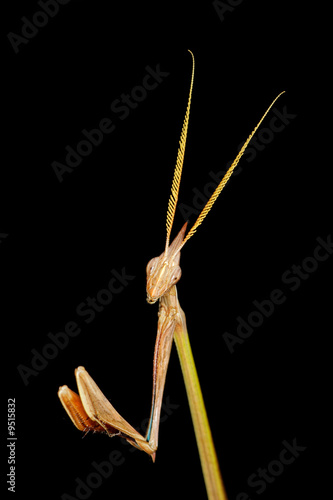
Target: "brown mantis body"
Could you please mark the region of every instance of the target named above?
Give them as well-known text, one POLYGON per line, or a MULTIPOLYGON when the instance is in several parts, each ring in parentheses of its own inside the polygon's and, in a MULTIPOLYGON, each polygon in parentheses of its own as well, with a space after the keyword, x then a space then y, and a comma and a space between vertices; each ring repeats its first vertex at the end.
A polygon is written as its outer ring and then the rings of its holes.
POLYGON ((61 401, 68 414, 77 428, 83 431, 106 432, 110 437, 117 435, 123 437, 134 446, 151 455, 154 461, 158 443, 158 432, 163 393, 175 327, 185 327, 185 316, 178 301, 176 285, 172 284, 179 280, 181 273, 179 266, 180 255, 179 248, 183 241, 187 224, 186 222, 175 240, 161 256, 150 261, 147 267, 147 302, 154 303, 160 297, 157 340, 156 338, 153 367, 153 390, 151 412, 148 429, 145 438, 140 434, 122 418, 110 403, 84 368, 79 366, 75 371, 79 396, 66 386, 60 387, 58 394, 61 401), (163 295, 159 295, 167 284, 169 280, 171 285, 163 295), (165 274, 163 281, 160 277, 165 274))
POLYGON ((118 435, 124 438, 134 446, 151 455, 154 461, 158 443, 158 433, 162 400, 166 376, 175 329, 186 331, 186 324, 185 315, 180 306, 177 296, 176 284, 181 276, 181 270, 179 265, 181 249, 204 219, 232 174, 252 137, 275 102, 282 93, 277 96, 262 117, 244 144, 234 161, 217 187, 188 234, 185 237, 187 222, 169 246, 169 241, 176 208, 184 157, 194 76, 194 57, 191 51, 193 61, 192 76, 187 108, 183 124, 167 213, 167 233, 165 249, 161 255, 150 260, 147 266, 147 302, 153 303, 159 300, 158 328, 154 354, 153 369, 153 389, 151 411, 148 428, 145 437, 138 433, 113 407, 84 368, 78 367, 75 372, 79 395, 70 390, 67 386, 60 387, 58 394, 62 404, 75 425, 81 431, 105 432, 110 436, 118 435))

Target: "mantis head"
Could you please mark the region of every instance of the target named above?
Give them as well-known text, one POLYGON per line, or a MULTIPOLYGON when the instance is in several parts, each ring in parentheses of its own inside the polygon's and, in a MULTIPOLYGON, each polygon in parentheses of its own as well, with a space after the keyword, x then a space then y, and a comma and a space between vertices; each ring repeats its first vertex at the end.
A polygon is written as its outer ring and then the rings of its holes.
POLYGON ((194 77, 194 71, 195 65, 193 53, 189 51, 192 57, 192 72, 190 88, 186 112, 180 138, 178 151, 167 212, 166 225, 167 232, 165 250, 161 255, 150 260, 147 266, 147 299, 148 303, 154 303, 161 297, 174 285, 178 282, 181 276, 181 270, 179 266, 180 254, 180 250, 196 231, 198 227, 203 221, 228 181, 256 131, 275 102, 284 92, 282 92, 275 98, 248 137, 229 168, 202 210, 194 224, 186 236, 185 234, 187 223, 185 223, 173 242, 169 245, 170 234, 174 220, 183 166, 190 110, 194 77))
POLYGON ((148 262, 146 270, 147 274, 147 302, 153 304, 170 289, 174 285, 178 282, 181 276, 181 269, 179 265, 180 257, 180 250, 182 246, 187 225, 187 221, 178 234, 170 245, 166 245, 165 251, 158 257, 153 258, 148 262))

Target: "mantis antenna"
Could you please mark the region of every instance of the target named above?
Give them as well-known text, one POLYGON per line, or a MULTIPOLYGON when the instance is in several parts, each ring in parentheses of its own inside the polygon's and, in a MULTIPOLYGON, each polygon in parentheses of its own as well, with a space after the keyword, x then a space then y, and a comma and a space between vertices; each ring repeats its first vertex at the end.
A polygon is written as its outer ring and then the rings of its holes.
POLYGON ((184 160, 185 150, 188 128, 190 109, 193 85, 195 65, 195 61, 193 53, 189 50, 192 57, 192 72, 190 88, 187 107, 180 137, 176 163, 173 178, 170 196, 168 204, 166 223, 167 234, 166 239, 166 245, 165 249, 167 250, 169 244, 170 236, 176 209, 181 178, 184 160))
POLYGON ((251 133, 246 140, 244 144, 238 154, 215 190, 203 209, 198 217, 196 221, 186 236, 182 244, 181 249, 187 241, 191 238, 196 231, 198 227, 203 221, 208 213, 211 209, 216 200, 228 181, 239 162, 253 136, 272 107, 277 100, 285 91, 282 91, 273 101, 267 109, 251 133))
MULTIPOLYGON (((166 227, 167 227, 166 250, 168 246, 170 235, 175 214, 183 165, 187 135, 189 119, 191 101, 194 77, 195 62, 193 53, 189 50, 193 61, 191 82, 187 107, 180 138, 176 164, 172 184, 171 192, 168 205, 166 227)), ((201 212, 196 221, 186 236, 178 251, 180 251, 185 244, 194 234, 199 226, 205 218, 228 181, 239 162, 253 136, 272 107, 277 100, 286 91, 282 91, 272 102, 263 115, 251 133, 248 137, 234 160, 201 212)))

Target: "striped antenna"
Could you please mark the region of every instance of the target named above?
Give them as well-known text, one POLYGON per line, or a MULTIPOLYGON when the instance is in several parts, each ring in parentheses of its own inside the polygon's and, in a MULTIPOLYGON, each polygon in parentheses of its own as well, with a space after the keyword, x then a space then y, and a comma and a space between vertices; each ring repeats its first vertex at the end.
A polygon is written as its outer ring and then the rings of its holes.
POLYGON ((184 160, 185 150, 187 135, 189 119, 191 101, 194 77, 195 61, 193 53, 189 50, 192 57, 192 72, 190 88, 187 107, 180 137, 176 163, 173 178, 170 196, 168 204, 166 223, 167 234, 166 237, 166 245, 165 249, 166 251, 169 245, 170 236, 175 214, 178 198, 180 183, 184 160))
POLYGON ((277 100, 285 91, 283 91, 275 98, 264 114, 251 133, 245 142, 232 164, 215 190, 211 197, 206 204, 193 226, 188 233, 183 242, 179 250, 183 247, 186 242, 191 238, 196 231, 198 227, 203 221, 210 210, 231 176, 239 161, 246 149, 253 136, 272 107, 277 100))

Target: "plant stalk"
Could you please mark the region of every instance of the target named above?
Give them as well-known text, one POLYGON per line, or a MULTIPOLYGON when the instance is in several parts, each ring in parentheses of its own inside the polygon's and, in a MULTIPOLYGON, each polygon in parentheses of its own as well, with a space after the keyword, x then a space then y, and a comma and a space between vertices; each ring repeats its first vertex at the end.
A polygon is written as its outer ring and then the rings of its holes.
POLYGON ((207 494, 209 500, 227 500, 226 492, 224 487, 210 428, 198 376, 187 331, 184 312, 182 324, 178 324, 175 329, 174 338, 180 362, 184 380, 196 438, 201 463, 207 494))

